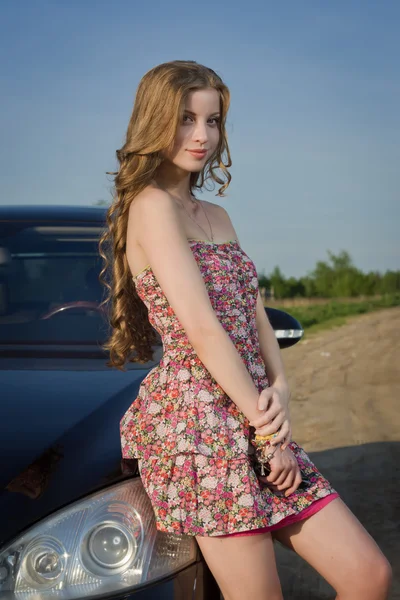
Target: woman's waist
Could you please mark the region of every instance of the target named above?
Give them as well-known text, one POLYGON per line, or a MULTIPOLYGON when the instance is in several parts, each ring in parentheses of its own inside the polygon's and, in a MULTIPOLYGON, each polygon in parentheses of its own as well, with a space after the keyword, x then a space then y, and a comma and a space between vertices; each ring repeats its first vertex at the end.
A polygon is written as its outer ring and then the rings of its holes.
POLYGON ((196 453, 211 456, 230 458, 234 458, 240 455, 247 455, 249 451, 249 427, 234 418, 222 419, 215 419, 212 428, 190 415, 184 418, 178 413, 175 418, 167 419, 160 415, 143 414, 139 409, 134 416, 125 415, 121 422, 121 437, 125 442, 125 454, 139 457, 160 456, 165 454, 172 455, 183 453, 196 453))

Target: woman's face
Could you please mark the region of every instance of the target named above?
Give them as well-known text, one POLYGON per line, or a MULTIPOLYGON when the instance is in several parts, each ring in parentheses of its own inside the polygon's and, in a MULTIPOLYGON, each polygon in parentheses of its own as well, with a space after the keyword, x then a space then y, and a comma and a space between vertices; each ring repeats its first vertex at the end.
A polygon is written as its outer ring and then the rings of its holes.
POLYGON ((172 151, 165 153, 164 157, 177 167, 189 172, 201 171, 217 147, 220 135, 219 129, 220 113, 220 95, 214 88, 191 91, 186 99, 182 121, 179 126, 172 151), (202 150, 207 152, 199 153, 190 151, 202 150))

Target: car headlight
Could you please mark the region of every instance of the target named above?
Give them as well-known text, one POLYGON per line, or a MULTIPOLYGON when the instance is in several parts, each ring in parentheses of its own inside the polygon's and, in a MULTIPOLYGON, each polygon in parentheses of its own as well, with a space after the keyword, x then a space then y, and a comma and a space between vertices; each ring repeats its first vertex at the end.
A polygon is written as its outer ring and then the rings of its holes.
POLYGON ((139 478, 129 480, 91 495, 55 513, 29 529, 0 550, 0 598, 32 600, 43 600, 53 597, 68 599, 94 597, 105 593, 118 592, 144 585, 171 574, 196 560, 196 543, 192 537, 157 532, 152 506, 139 478))

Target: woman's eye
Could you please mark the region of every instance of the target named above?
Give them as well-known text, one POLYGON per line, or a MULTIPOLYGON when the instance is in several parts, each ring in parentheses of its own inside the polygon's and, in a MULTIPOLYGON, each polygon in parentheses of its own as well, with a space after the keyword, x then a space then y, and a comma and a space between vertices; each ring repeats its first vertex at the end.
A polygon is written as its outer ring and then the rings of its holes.
MULTIPOLYGON (((216 125, 220 122, 220 118, 218 117, 213 117, 208 120, 215 122, 212 124, 216 125)), ((187 122, 186 119, 190 119, 193 120, 191 116, 189 115, 184 115, 183 117, 183 121, 184 123, 187 122)))

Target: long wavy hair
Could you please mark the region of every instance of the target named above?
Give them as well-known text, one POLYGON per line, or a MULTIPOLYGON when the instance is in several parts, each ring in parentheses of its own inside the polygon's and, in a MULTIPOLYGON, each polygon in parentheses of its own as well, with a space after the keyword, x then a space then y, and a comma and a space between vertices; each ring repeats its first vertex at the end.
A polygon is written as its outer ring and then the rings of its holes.
POLYGON ((114 198, 107 214, 107 227, 100 240, 99 248, 103 263, 100 279, 106 288, 106 296, 103 305, 107 307, 111 333, 103 348, 109 351, 109 365, 122 370, 127 361, 144 363, 153 360, 153 345, 159 341, 159 336, 149 322, 147 308, 137 293, 126 258, 126 240, 129 209, 136 196, 151 183, 162 160, 162 151, 172 148, 183 115, 185 100, 190 92, 201 89, 214 89, 219 92, 221 117, 219 125, 220 133, 218 146, 200 172, 193 172, 190 176, 190 192, 201 190, 208 178, 221 185, 217 194, 222 197, 232 178, 227 168, 232 164, 227 140, 225 124, 230 102, 230 91, 219 76, 211 69, 192 61, 172 61, 155 66, 143 76, 137 89, 133 110, 129 122, 124 145, 116 152, 119 168, 117 172, 108 174, 114 175, 114 198))

